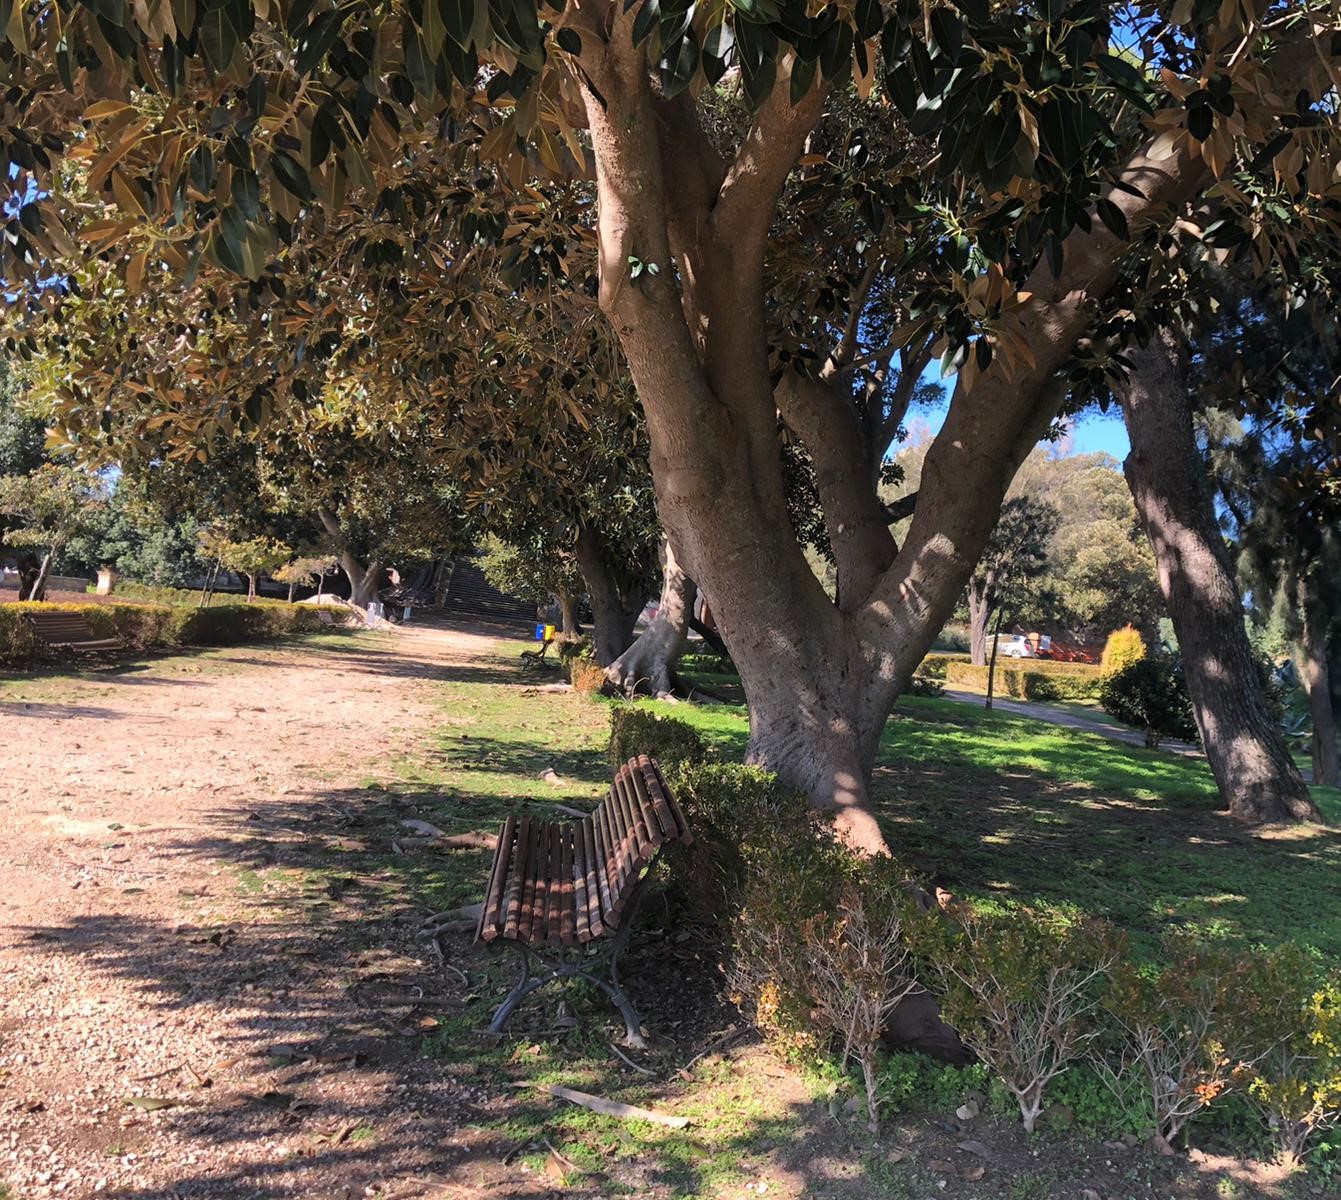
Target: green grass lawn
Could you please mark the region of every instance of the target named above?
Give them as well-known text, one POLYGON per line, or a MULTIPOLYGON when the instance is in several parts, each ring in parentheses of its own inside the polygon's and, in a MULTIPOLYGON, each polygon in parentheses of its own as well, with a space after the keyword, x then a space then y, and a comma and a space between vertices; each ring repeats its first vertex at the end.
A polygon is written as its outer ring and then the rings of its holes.
MULTIPOLYGON (((986 903, 1060 903, 1115 920, 1145 947, 1174 925, 1197 925, 1209 933, 1253 945, 1293 940, 1332 959, 1341 957, 1341 831, 1315 827, 1257 834, 1217 811, 1218 797, 1208 769, 1202 760, 1122 745, 1100 736, 1037 722, 953 700, 902 699, 886 730, 873 783, 873 797, 890 843, 911 868, 962 896, 986 903)), ((728 756, 742 754, 748 730, 744 710, 728 705, 693 706, 663 705, 665 713, 692 722, 728 756)), ((1341 792, 1314 790, 1328 819, 1341 823, 1341 792)))

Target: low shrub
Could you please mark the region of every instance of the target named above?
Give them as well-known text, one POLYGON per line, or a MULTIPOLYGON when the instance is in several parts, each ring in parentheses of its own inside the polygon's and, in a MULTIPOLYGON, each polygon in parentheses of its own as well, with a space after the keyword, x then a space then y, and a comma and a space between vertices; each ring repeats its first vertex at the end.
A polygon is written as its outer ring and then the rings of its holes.
POLYGON ((991 1082, 986 1067, 980 1063, 959 1067, 940 1063, 920 1053, 897 1052, 886 1056, 880 1064, 878 1085, 880 1103, 897 1111, 952 1112, 965 1102, 971 1092, 986 1092, 991 1082))
POLYGON ((967 663, 967 656, 961 656, 933 653, 925 656, 917 668, 917 674, 930 679, 944 680, 949 664, 962 661, 967 663))
POLYGON ((646 754, 655 759, 664 768, 682 762, 702 762, 707 756, 707 747, 698 732, 685 722, 669 717, 660 716, 646 707, 631 703, 618 703, 611 708, 609 755, 612 765, 617 768, 635 755, 646 754))
POLYGON ((688 652, 681 656, 678 665, 682 670, 718 674, 736 674, 736 668, 732 660, 712 652, 688 652))
POLYGON ((1128 667, 1146 658, 1148 652, 1142 635, 1130 624, 1121 629, 1113 631, 1108 637, 1101 657, 1100 670, 1105 677, 1119 674, 1128 667))
MULTIPOLYGON (((998 662, 994 690, 999 694, 1022 700, 1091 700, 1099 698, 1103 682, 1097 669, 1084 664, 1068 664, 1029 660, 1028 667, 1017 665, 1013 660, 1007 665, 998 662)), ((990 667, 974 665, 964 660, 949 660, 945 666, 944 677, 947 683, 958 683, 986 690, 990 667)))
POLYGON ((789 957, 791 939, 775 929, 775 959, 780 976, 796 997, 808 1000, 810 1025, 840 1045, 839 1056, 841 1069, 855 1061, 862 1073, 870 1133, 878 1133, 880 1106, 880 1047, 885 1028, 896 1006, 918 986, 910 971, 908 954, 903 942, 899 906, 889 897, 869 895, 854 885, 840 899, 837 914, 813 916, 800 927, 800 956, 789 957))
POLYGON ((0 660, 12 663, 27 663, 49 652, 33 636, 26 612, 74 612, 83 617, 96 638, 120 638, 130 650, 145 650, 153 647, 238 644, 322 629, 318 607, 280 604, 225 605, 203 609, 139 603, 80 604, 20 603, 0 604, 0 660))
POLYGON ((1021 909, 1000 913, 980 913, 963 903, 947 910, 918 914, 909 923, 920 967, 935 983, 945 1019, 990 1068, 1015 1098, 1026 1130, 1032 1131, 1044 1107, 1044 1094, 1050 1082, 1082 1058, 1099 1033, 1100 1000, 1108 978, 1123 949, 1123 937, 1106 922, 1075 919, 1056 911, 1021 909))
POLYGON ((568 660, 568 676, 575 692, 585 695, 598 695, 604 690, 608 682, 604 669, 593 658, 579 655, 568 660))
POLYGON ((1196 742, 1199 736, 1181 665, 1174 657, 1162 655, 1135 661, 1120 671, 1104 678, 1099 698, 1103 709, 1118 720, 1143 730, 1147 747, 1156 747, 1164 737, 1196 742))
POLYGON ((914 674, 904 692, 905 695, 926 698, 938 698, 944 694, 944 683, 937 679, 914 674))
POLYGON ((1335 975, 1314 985, 1305 977, 1296 1020, 1284 1029, 1282 1038, 1249 1072, 1247 1096, 1270 1131, 1288 1165, 1297 1164, 1320 1133, 1341 1127, 1341 975, 1335 975))
POLYGON ((1296 947, 1236 952, 1180 932, 1165 939, 1160 970, 1128 961, 1115 968, 1105 1007, 1112 1020, 1112 1041, 1093 1056, 1094 1066, 1119 1097, 1129 1095, 1133 1076, 1145 1082, 1146 1117, 1157 1138, 1169 1146, 1190 1120, 1235 1086, 1253 1078, 1256 1067, 1300 1027, 1298 1002, 1300 981, 1310 977, 1309 963, 1296 947))

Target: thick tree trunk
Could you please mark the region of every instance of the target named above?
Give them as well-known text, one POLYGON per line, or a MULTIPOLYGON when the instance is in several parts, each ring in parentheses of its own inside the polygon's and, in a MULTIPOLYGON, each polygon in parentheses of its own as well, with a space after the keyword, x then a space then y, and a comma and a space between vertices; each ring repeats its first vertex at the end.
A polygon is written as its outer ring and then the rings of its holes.
MULTIPOLYGON (((382 584, 384 569, 380 563, 373 561, 363 568, 354 560, 353 564, 359 576, 356 583, 354 576, 350 575, 351 589, 351 603, 365 609, 377 598, 377 594, 382 584)), ((346 557, 352 559, 353 555, 341 555, 342 567, 346 557)), ((346 575, 350 574, 350 567, 345 565, 346 575)))
POLYGON ((1297 662, 1300 678, 1308 698, 1312 728, 1312 767, 1314 783, 1332 787, 1341 787, 1341 756, 1338 749, 1338 730, 1332 696, 1331 679, 1326 637, 1326 619, 1322 607, 1311 593, 1306 581, 1300 579, 1299 591, 1302 626, 1297 662))
POLYGON ((986 588, 976 576, 970 580, 967 591, 971 663, 976 666, 987 666, 987 655, 988 628, 992 611, 986 588))
POLYGON ((567 640, 573 640, 581 635, 581 627, 577 615, 577 597, 566 591, 560 591, 558 596, 561 618, 562 632, 567 640))
POLYGON ((18 581, 18 599, 22 601, 30 598, 35 584, 41 572, 41 564, 35 555, 25 553, 17 555, 18 581))
POLYGON ((1194 435, 1184 349, 1166 333, 1132 355, 1136 366, 1129 380, 1118 389, 1132 449, 1123 467, 1156 560, 1161 590, 1175 628, 1198 729, 1221 795, 1233 816, 1254 822, 1318 819, 1317 809, 1270 712, 1245 630, 1243 606, 1216 521, 1194 435))
POLYGON ((26 599, 33 601, 43 601, 45 597, 47 582, 54 556, 53 552, 49 551, 42 559, 36 575, 33 579, 29 592, 26 599))
POLYGON ((619 691, 629 696, 641 693, 659 697, 672 694, 675 682, 674 671, 683 651, 697 588, 685 573, 668 541, 663 539, 661 550, 663 577, 659 608, 656 616, 637 640, 606 669, 606 677, 619 691))
POLYGON ((598 664, 606 668, 616 661, 631 644, 636 623, 645 602, 644 596, 626 582, 621 582, 618 572, 608 561, 598 535, 588 526, 580 528, 575 550, 580 570, 587 587, 593 613, 593 653, 598 664))
POLYGON ((257 577, 255 573, 251 572, 244 572, 247 583, 246 603, 251 603, 255 600, 257 593, 257 577))
POLYGON ((350 603, 364 609, 374 599, 381 585, 383 572, 381 564, 374 561, 365 566, 353 552, 337 517, 323 505, 317 510, 319 519, 336 546, 338 561, 350 584, 350 603))

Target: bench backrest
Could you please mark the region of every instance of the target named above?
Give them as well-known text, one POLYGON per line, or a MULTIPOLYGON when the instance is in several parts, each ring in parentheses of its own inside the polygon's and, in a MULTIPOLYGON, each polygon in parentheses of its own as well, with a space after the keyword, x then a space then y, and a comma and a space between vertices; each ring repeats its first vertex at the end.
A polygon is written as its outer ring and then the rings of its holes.
POLYGON ((90 642, 98 640, 83 615, 75 613, 29 613, 28 619, 36 633, 45 641, 67 643, 90 642))
POLYGON ((654 760, 644 755, 627 761, 619 770, 608 795, 590 815, 577 822, 561 822, 509 817, 503 827, 485 897, 477 938, 489 942, 499 937, 558 945, 586 942, 617 929, 642 874, 665 843, 691 844, 693 840, 681 810, 669 791, 654 760))

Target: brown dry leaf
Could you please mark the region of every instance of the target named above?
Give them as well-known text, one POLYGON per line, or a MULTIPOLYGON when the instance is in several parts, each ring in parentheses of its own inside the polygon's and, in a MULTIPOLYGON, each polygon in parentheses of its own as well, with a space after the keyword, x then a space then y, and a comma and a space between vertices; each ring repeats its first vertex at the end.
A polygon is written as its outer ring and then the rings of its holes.
POLYGON ((928 1167, 931 1171, 941 1173, 954 1173, 955 1168, 953 1163, 939 1159, 933 1159, 928 1163, 928 1167))
POLYGON ((547 1158, 545 1166, 545 1175, 560 1187, 566 1187, 568 1183, 567 1169, 562 1161, 556 1153, 551 1151, 547 1158))
POLYGON ((986 1167, 980 1164, 970 1167, 961 1168, 959 1173, 962 1180, 969 1182, 976 1182, 982 1179, 986 1172, 986 1167))

